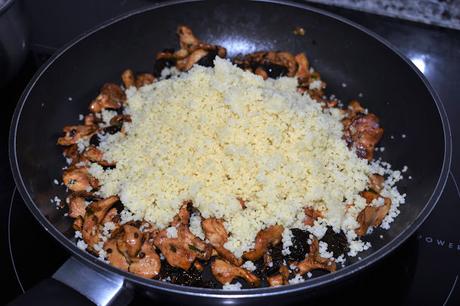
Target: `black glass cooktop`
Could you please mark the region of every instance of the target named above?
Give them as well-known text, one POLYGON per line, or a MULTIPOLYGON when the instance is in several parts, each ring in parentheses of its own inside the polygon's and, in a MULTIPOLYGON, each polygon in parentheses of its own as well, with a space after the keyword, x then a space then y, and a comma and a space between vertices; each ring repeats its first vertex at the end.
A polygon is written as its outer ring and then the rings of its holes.
MULTIPOLYGON (((451 172, 443 194, 435 209, 428 219, 415 234, 397 250, 370 269, 319 296, 308 304, 317 305, 379 305, 383 304, 396 305, 460 305, 460 225, 459 221, 460 213, 460 167, 459 163, 460 149, 460 64, 460 31, 450 30, 397 20, 365 13, 320 6, 363 25, 379 34, 391 42, 418 66, 440 95, 448 114, 453 135, 453 156, 451 172)), ((7 131, 12 111, 20 93, 36 69, 55 49, 37 47, 32 50, 21 74, 4 90, 0 93, 2 104, 1 119, 0 178, 1 247, 0 252, 2 267, 3 288, 0 302, 5 303, 43 279, 52 275, 69 256, 64 249, 45 232, 30 214, 16 190, 9 169, 7 154, 7 131)), ((137 295, 131 305, 153 304, 137 295)), ((113 12, 119 14, 120 7, 113 12)))

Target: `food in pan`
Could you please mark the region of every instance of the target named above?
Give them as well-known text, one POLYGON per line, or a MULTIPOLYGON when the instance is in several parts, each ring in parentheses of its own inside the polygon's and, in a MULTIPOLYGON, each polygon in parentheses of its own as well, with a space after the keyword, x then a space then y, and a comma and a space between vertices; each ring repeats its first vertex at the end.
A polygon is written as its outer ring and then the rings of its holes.
POLYGON ((63 181, 70 193, 67 199, 70 217, 74 219, 77 245, 116 267, 143 277, 158 279, 184 285, 231 289, 294 284, 323 273, 333 272, 346 264, 346 260, 369 248, 370 244, 360 239, 377 227, 387 228, 399 212, 398 206, 406 201, 394 185, 402 176, 400 171, 393 171, 388 163, 374 159, 374 151, 383 134, 378 117, 353 100, 344 108, 338 100, 328 99, 324 92, 326 85, 309 63, 306 55, 272 51, 251 53, 227 60, 226 48, 202 42, 184 25, 178 28, 180 50, 163 50, 157 54, 154 73, 136 74, 128 69, 121 76, 123 85, 105 84, 92 102, 81 124, 64 127, 64 135, 58 139, 68 163, 63 175, 63 181))

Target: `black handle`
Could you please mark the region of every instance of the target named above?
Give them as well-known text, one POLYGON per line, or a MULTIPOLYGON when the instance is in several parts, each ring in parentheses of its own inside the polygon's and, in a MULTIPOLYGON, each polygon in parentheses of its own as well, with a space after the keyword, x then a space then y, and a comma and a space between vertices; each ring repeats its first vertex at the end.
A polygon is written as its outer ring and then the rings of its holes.
POLYGON ((17 298, 9 303, 8 305, 13 306, 47 305, 54 306, 52 305, 60 306, 64 305, 69 306, 94 306, 95 304, 78 292, 66 285, 54 279, 46 279, 17 298))

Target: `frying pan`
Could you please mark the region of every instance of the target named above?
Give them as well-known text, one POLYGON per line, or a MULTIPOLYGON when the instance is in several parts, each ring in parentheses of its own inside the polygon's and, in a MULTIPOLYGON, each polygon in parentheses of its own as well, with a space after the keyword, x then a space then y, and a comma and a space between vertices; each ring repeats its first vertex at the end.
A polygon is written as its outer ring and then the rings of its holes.
POLYGON ((112 303, 125 304, 134 290, 150 296, 185 304, 249 304, 267 301, 285 303, 303 299, 328 286, 339 282, 382 259, 408 238, 427 217, 435 205, 446 182, 451 156, 451 137, 446 114, 438 97, 421 73, 390 44, 367 30, 349 21, 318 9, 298 4, 274 1, 174 1, 139 10, 108 22, 73 41, 50 59, 37 73, 24 91, 14 114, 10 134, 10 159, 15 181, 27 206, 43 227, 73 255, 50 280, 46 280, 13 303, 21 305, 45 301, 48 305, 83 304, 88 299, 101 305, 112 303), (287 50, 291 52, 306 52, 312 64, 328 84, 328 92, 335 94, 345 102, 359 95, 362 103, 380 117, 386 132, 381 144, 387 149, 379 155, 397 169, 407 165, 412 179, 401 181, 400 190, 407 194, 407 204, 401 207, 401 213, 388 231, 378 232, 366 238, 374 246, 360 255, 363 259, 352 261, 338 272, 321 276, 296 285, 235 291, 185 287, 155 280, 144 279, 117 269, 80 250, 74 245, 71 220, 64 217, 65 209, 57 210, 49 201, 55 196, 65 198, 65 189, 52 183, 55 178, 60 178, 64 162, 61 151, 56 145, 56 140, 63 126, 77 121, 78 114, 86 112, 90 100, 96 96, 101 85, 106 82, 120 82, 120 73, 127 67, 139 72, 152 70, 154 56, 159 50, 178 46, 175 31, 178 24, 187 24, 202 40, 226 46, 229 56, 261 50, 287 50), (293 29, 300 26, 305 29, 305 36, 292 35, 293 29))

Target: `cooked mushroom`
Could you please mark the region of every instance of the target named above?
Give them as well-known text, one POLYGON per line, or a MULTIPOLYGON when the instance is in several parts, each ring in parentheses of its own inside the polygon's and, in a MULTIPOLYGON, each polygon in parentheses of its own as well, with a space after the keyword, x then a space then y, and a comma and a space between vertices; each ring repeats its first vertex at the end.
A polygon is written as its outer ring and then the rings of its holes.
POLYGON ((72 167, 63 172, 63 181, 66 186, 71 190, 75 192, 80 192, 91 191, 91 190, 99 187, 99 183, 97 179, 93 177, 89 174, 88 167, 72 167))
POLYGON ((128 261, 127 260, 123 254, 119 251, 117 247, 117 243, 116 239, 109 239, 104 245, 103 249, 106 251, 107 255, 107 259, 111 264, 112 265, 122 270, 127 271, 128 271, 129 265, 128 261))
POLYGON ((202 42, 194 35, 191 29, 185 26, 178 26, 177 32, 179 39, 180 49, 174 52, 174 50, 164 50, 156 55, 156 60, 162 62, 166 62, 175 64, 177 69, 184 71, 189 70, 194 64, 198 64, 206 66, 212 66, 214 58, 217 56, 224 58, 226 55, 226 49, 220 46, 202 42))
POLYGON ((391 199, 383 197, 376 193, 368 191, 365 191, 360 194, 366 199, 367 206, 358 214, 357 221, 360 225, 355 231, 358 236, 362 236, 366 234, 369 227, 371 226, 375 227, 380 225, 383 220, 388 213, 391 207, 391 199), (373 200, 380 199, 378 198, 383 198, 383 204, 379 206, 373 206, 369 205, 373 200))
POLYGON ((98 222, 98 218, 94 215, 90 214, 87 214, 84 218, 84 219, 81 231, 83 240, 88 246, 89 250, 92 250, 94 245, 98 243, 100 239, 99 234, 98 222))
POLYGON ((104 218, 109 209, 119 200, 117 196, 112 196, 105 199, 98 201, 92 203, 87 207, 83 222, 82 229, 82 233, 83 239, 88 245, 91 250, 95 244, 99 242, 100 238, 99 233, 99 225, 104 218))
POLYGON ((83 222, 83 217, 77 217, 74 221, 72 226, 75 231, 80 231, 82 230, 83 222))
POLYGON ((88 113, 84 118, 84 125, 93 125, 97 124, 101 122, 101 119, 96 117, 94 113, 88 113))
POLYGON ((380 127, 378 118, 375 114, 369 113, 365 114, 362 108, 357 101, 353 101, 350 105, 347 117, 343 119, 344 131, 344 137, 348 144, 355 147, 358 157, 372 160, 376 144, 378 143, 383 135, 384 130, 380 127))
POLYGON ((257 287, 260 283, 260 279, 256 276, 247 270, 243 268, 235 266, 223 260, 219 259, 215 259, 211 265, 211 269, 212 273, 217 280, 222 284, 228 284, 232 282, 236 277, 240 277, 247 281, 250 284, 257 287))
POLYGON ((110 83, 106 83, 101 89, 100 93, 91 103, 89 108, 91 112, 95 113, 100 112, 104 109, 117 109, 121 108, 123 104, 126 100, 126 96, 122 89, 118 85, 110 83))
POLYGON ((151 84, 155 82, 155 78, 152 74, 148 73, 144 73, 136 76, 135 84, 136 88, 139 88, 146 85, 151 84))
POLYGON ((101 223, 104 224, 108 222, 111 222, 115 224, 116 226, 119 222, 119 216, 116 207, 111 207, 113 208, 110 208, 104 217, 101 223))
POLYGON ((133 72, 131 69, 127 69, 122 73, 121 77, 123 84, 124 88, 128 89, 129 88, 135 84, 135 77, 133 72))
POLYGON ((103 152, 99 149, 96 147, 92 145, 90 145, 90 146, 86 148, 84 152, 82 153, 82 157, 92 162, 95 162, 104 167, 108 167, 113 166, 116 164, 114 162, 110 162, 106 160, 103 159, 103 152))
POLYGON ((310 207, 306 207, 304 208, 305 216, 306 216, 304 222, 305 225, 309 226, 313 226, 315 221, 319 218, 322 218, 323 216, 321 212, 310 207))
POLYGON ((177 238, 168 238, 166 230, 161 230, 155 238, 154 241, 155 246, 159 248, 161 252, 165 257, 167 261, 171 266, 181 268, 185 270, 189 269, 196 258, 196 252, 192 251, 190 248, 177 238))
POLYGON ((145 278, 151 278, 155 277, 159 274, 161 267, 161 263, 159 255, 155 251, 155 247, 146 240, 143 244, 139 252, 136 257, 132 258, 132 262, 129 267, 129 271, 145 278))
POLYGON ((311 245, 310 243, 310 248, 309 253, 304 260, 298 263, 293 263, 298 269, 300 274, 302 275, 316 269, 326 270, 327 271, 332 272, 336 270, 336 265, 335 261, 325 258, 321 257, 319 254, 319 244, 317 239, 313 239, 311 245))
POLYGON ((228 235, 221 219, 212 218, 208 218, 203 220, 201 224, 206 237, 209 242, 215 249, 218 253, 221 256, 232 264, 238 266, 242 264, 241 258, 237 258, 234 254, 225 248, 224 245, 228 239, 228 235))
POLYGON ((303 80, 308 80, 310 74, 309 71, 309 63, 305 53, 300 53, 295 56, 295 60, 297 64, 297 70, 295 76, 300 79, 303 80))
POLYGON ((245 70, 251 71, 264 77, 265 76, 272 78, 276 78, 282 76, 287 76, 292 77, 296 75, 298 65, 294 56, 288 52, 272 52, 258 51, 244 56, 235 58, 234 61, 239 67, 245 70))
POLYGON ((118 235, 117 244, 118 250, 122 253, 128 258, 137 256, 137 253, 141 250, 143 235, 137 227, 127 224, 125 224, 121 229, 118 235))
POLYGON ((76 164, 76 163, 80 162, 80 158, 81 158, 78 151, 78 147, 76 144, 72 144, 74 145, 71 145, 64 147, 63 151, 63 155, 68 159, 70 160, 70 164, 71 166, 76 164))
POLYGON ((180 225, 177 230, 178 236, 178 240, 186 247, 187 247, 195 253, 197 258, 204 260, 208 260, 212 253, 212 247, 208 244, 193 234, 186 225, 180 225))
POLYGON ((171 221, 171 226, 176 226, 180 224, 187 225, 189 224, 190 215, 190 211, 189 211, 191 204, 190 202, 184 202, 181 206, 177 215, 174 217, 172 223, 171 221))
POLYGON ((63 146, 67 146, 75 144, 81 139, 89 139, 97 130, 97 126, 95 125, 77 125, 73 126, 65 126, 63 129, 63 133, 64 131, 65 135, 61 137, 59 137, 57 142, 58 144, 63 146))
POLYGON ((87 209, 87 215, 92 214, 96 216, 98 220, 98 222, 101 222, 104 218, 109 210, 113 205, 119 201, 119 198, 116 196, 110 196, 110 197, 97 201, 94 202, 89 205, 87 209))
POLYGON ((267 277, 267 281, 271 287, 279 286, 288 284, 289 272, 288 268, 284 265, 282 265, 279 270, 279 273, 276 274, 271 276, 267 277))
POLYGON ((68 213, 69 217, 73 218, 82 217, 85 215, 86 209, 86 203, 84 198, 77 195, 72 195, 68 197, 68 203, 69 211, 68 213))
POLYGON ((273 225, 264 230, 259 231, 256 237, 255 246, 253 250, 245 252, 242 256, 248 260, 254 261, 262 257, 267 251, 269 246, 272 245, 272 246, 276 245, 281 241, 283 232, 284 230, 283 226, 279 225, 273 225))
POLYGON ((194 51, 193 51, 190 55, 183 59, 177 61, 176 67, 180 70, 185 71, 189 70, 192 66, 198 62, 208 54, 208 52, 202 49, 198 49, 194 51))
POLYGON ((377 193, 381 193, 380 192, 383 188, 384 183, 385 179, 383 176, 376 174, 371 174, 369 177, 369 188, 377 193))

